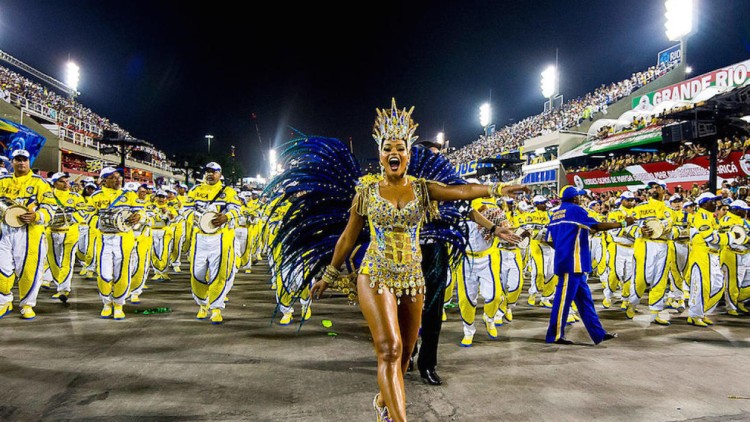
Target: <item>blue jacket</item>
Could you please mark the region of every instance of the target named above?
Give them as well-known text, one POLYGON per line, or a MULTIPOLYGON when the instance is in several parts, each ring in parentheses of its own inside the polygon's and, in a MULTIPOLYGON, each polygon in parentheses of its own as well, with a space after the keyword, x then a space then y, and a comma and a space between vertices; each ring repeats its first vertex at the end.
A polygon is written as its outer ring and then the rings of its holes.
POLYGON ((567 273, 587 273, 592 270, 589 243, 589 232, 593 226, 600 223, 590 216, 584 208, 569 202, 563 202, 557 211, 552 214, 548 228, 548 234, 553 244, 555 251, 554 274, 561 275, 567 273))

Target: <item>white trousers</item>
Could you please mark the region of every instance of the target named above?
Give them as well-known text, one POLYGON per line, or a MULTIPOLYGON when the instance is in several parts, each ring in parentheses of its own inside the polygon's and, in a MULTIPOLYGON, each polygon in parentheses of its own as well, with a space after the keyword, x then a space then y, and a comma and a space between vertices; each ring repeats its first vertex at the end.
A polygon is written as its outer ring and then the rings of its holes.
MULTIPOLYGON (((494 301, 498 301, 502 292, 496 291, 496 287, 495 277, 498 276, 492 272, 490 255, 485 257, 478 257, 464 259, 464 280, 466 291, 466 297, 471 305, 476 308, 479 295, 484 299, 484 303, 490 303, 494 301)), ((471 336, 475 334, 476 328, 474 323, 468 324, 465 320, 463 324, 464 335, 471 336)), ((494 319, 494 315, 487 315, 487 318, 494 319)))
POLYGON ((64 291, 71 292, 71 282, 73 275, 73 268, 75 260, 75 250, 71 251, 70 255, 66 257, 64 255, 64 242, 67 236, 69 235, 68 232, 58 232, 52 231, 46 235, 51 235, 52 241, 52 247, 57 266, 62 269, 69 269, 63 280, 54 280, 52 276, 51 270, 47 269, 50 273, 50 278, 57 283, 57 291, 59 292, 64 291), (67 260, 69 262, 63 262, 63 260, 67 260))
MULTIPOLYGON (((629 281, 631 282, 631 289, 632 287, 632 283, 634 264, 633 258, 634 254, 633 247, 626 247, 619 244, 615 244, 615 256, 609 258, 614 260, 614 268, 616 276, 623 285, 629 281)), ((610 288, 610 283, 605 282, 604 295, 606 298, 611 300, 613 292, 610 288)))
POLYGON ((44 267, 43 263, 47 253, 46 240, 43 234, 39 236, 32 236, 33 244, 29 244, 29 236, 26 225, 20 228, 12 228, 2 223, 2 236, 0 236, 0 287, 0 306, 13 301, 13 295, 11 289, 17 279, 21 298, 20 306, 35 306, 41 283, 44 267))

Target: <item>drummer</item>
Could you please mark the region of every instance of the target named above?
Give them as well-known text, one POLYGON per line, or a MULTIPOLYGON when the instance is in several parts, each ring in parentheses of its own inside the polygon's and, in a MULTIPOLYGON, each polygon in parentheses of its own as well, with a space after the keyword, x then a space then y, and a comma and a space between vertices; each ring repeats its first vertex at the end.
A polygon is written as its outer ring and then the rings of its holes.
POLYGON ((652 181, 647 184, 650 189, 650 197, 647 202, 640 204, 634 208, 633 215, 641 226, 640 236, 636 238, 634 245, 634 281, 629 299, 629 303, 626 313, 627 318, 634 319, 636 308, 645 292, 647 287, 650 289, 648 295, 648 302, 651 313, 650 322, 665 326, 671 325, 669 321, 661 317, 660 312, 664 309, 666 290, 668 285, 669 265, 671 258, 669 245, 672 241, 663 236, 656 237, 651 229, 645 225, 647 221, 652 220, 660 222, 665 228, 671 227, 672 221, 671 211, 664 202, 664 197, 667 192, 667 185, 660 181, 652 181))
POLYGON ((171 223, 177 216, 177 211, 167 203, 167 193, 163 190, 156 190, 155 199, 153 203, 149 205, 150 214, 153 216, 151 262, 154 273, 152 280, 161 280, 166 281, 170 280, 167 270, 170 263, 170 254, 172 249, 174 230, 171 223))
POLYGON ((51 193, 46 193, 45 197, 53 201, 45 201, 44 206, 48 208, 52 217, 49 227, 47 242, 48 251, 47 256, 51 278, 57 286, 57 292, 51 297, 66 303, 71 290, 71 282, 73 273, 74 251, 79 239, 79 223, 85 221, 86 204, 82 196, 75 192, 70 191, 69 178, 68 173, 58 172, 49 177, 54 188, 51 193))
POLYGON ((30 153, 23 149, 12 151, 13 174, 0 177, 0 199, 8 203, 24 206, 28 210, 13 219, 9 213, 4 213, 2 225, 2 236, 0 240, 0 318, 12 311, 13 294, 11 290, 17 277, 19 281, 19 293, 22 319, 30 320, 37 316, 33 310, 41 283, 43 265, 41 261, 46 254, 46 245, 44 241, 44 227, 50 220, 49 210, 38 206, 48 199, 44 196, 52 191, 49 184, 41 177, 33 173, 30 168, 30 153))
POLYGON ((130 267, 130 262, 135 241, 132 225, 144 218, 143 210, 137 205, 137 195, 133 192, 122 190, 123 177, 120 170, 112 167, 104 167, 100 173, 100 178, 103 182, 102 187, 91 196, 91 202, 95 209, 95 215, 92 220, 101 233, 101 246, 96 249, 96 261, 99 272, 97 280, 100 298, 104 304, 100 316, 105 319, 113 317, 117 320, 123 320, 125 316, 123 306, 129 295, 131 278, 130 267), (126 220, 130 228, 120 226, 115 218, 119 213, 133 211, 126 220))
POLYGON ((196 318, 200 320, 208 318, 208 311, 211 310, 211 324, 220 324, 224 321, 221 313, 227 292, 227 281, 232 279, 235 270, 234 233, 227 222, 238 218, 241 204, 234 189, 221 183, 221 167, 218 163, 210 162, 205 167, 204 181, 194 187, 188 192, 186 208, 194 211, 191 217, 194 233, 191 237, 190 256, 191 287, 194 299, 199 306, 196 318), (210 220, 200 217, 210 212, 215 216, 210 220))

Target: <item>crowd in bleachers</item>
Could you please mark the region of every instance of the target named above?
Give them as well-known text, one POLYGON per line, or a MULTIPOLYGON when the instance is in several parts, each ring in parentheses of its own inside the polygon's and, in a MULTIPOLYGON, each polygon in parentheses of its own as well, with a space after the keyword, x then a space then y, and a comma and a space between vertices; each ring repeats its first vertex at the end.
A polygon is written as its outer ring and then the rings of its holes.
MULTIPOLYGON (((593 166, 580 166, 567 169, 568 172, 578 172, 599 170, 608 172, 610 173, 620 171, 629 166, 662 161, 666 161, 673 164, 680 165, 696 157, 708 155, 708 151, 704 145, 698 144, 681 144, 677 150, 670 152, 664 151, 648 152, 637 154, 628 153, 607 158, 597 165, 593 166)), ((716 140, 718 144, 719 159, 727 158, 732 151, 742 151, 744 155, 750 152, 750 138, 746 136, 726 138, 716 140)))
MULTIPOLYGON (((131 136, 127 131, 108 119, 98 115, 72 98, 60 95, 44 86, 34 82, 5 67, 0 66, 0 97, 4 100, 10 102, 19 107, 27 107, 42 113, 47 117, 61 126, 91 138, 97 138, 101 136, 104 130, 113 130, 127 137, 131 136)), ((133 151, 143 151, 151 155, 151 160, 135 160, 147 164, 158 165, 168 163, 166 154, 153 146, 138 146, 133 151)))
POLYGON ((481 158, 497 155, 506 151, 518 150, 525 140, 556 131, 571 128, 580 124, 586 119, 592 119, 598 113, 606 113, 608 105, 613 103, 668 72, 673 66, 663 66, 657 67, 653 66, 645 71, 632 74, 630 78, 619 82, 601 86, 593 92, 566 102, 562 107, 537 115, 526 118, 519 122, 502 128, 488 136, 482 136, 476 141, 457 150, 449 155, 449 159, 455 164, 464 163, 481 158))

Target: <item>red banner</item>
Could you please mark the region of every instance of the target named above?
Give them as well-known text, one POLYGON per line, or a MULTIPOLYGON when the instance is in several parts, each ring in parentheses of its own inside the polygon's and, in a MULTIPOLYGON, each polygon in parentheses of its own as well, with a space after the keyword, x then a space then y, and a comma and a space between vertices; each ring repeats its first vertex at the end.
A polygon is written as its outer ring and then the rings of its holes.
MULTIPOLYGON (((597 192, 615 189, 621 190, 626 189, 632 190, 642 188, 651 180, 666 182, 671 192, 678 185, 685 189, 689 189, 694 182, 700 185, 708 182, 709 176, 709 156, 699 156, 680 164, 667 161, 662 161, 628 166, 621 170, 610 173, 604 170, 598 170, 568 173, 566 175, 569 184, 597 192)), ((745 159, 741 152, 732 152, 725 158, 719 159, 717 168, 718 172, 718 181, 750 175, 750 160, 745 159)))

